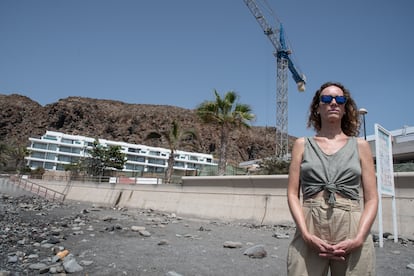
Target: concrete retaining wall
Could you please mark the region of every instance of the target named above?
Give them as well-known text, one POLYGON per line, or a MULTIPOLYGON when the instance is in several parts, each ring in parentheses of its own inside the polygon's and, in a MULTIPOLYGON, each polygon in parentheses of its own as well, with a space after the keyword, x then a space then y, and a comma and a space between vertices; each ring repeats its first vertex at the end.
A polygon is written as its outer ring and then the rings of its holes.
MULTIPOLYGON (((90 202, 103 205, 133 208, 150 208, 161 211, 175 213, 180 216, 184 216, 231 221, 240 220, 266 224, 293 223, 288 207, 286 197, 287 175, 271 176, 244 176, 200 177, 183 177, 183 185, 134 185, 120 184, 71 182, 67 183, 48 181, 42 181, 40 184, 67 194, 66 199, 70 200, 90 202)), ((414 237, 414 212, 414 173, 395 173, 395 181, 398 230, 400 235, 408 237, 414 237)), ((391 205, 391 198, 383 196, 383 224, 385 232, 393 232, 391 205)), ((378 231, 377 220, 373 227, 374 233, 378 231)))

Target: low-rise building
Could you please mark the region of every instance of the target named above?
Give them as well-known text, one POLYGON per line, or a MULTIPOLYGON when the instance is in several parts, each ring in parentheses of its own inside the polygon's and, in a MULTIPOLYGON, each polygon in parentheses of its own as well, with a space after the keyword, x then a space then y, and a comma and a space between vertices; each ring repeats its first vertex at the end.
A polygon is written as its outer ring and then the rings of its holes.
MULTIPOLYGON (((48 131, 41 138, 29 138, 30 144, 28 148, 30 155, 26 158, 28 166, 32 169, 41 168, 48 170, 64 171, 67 165, 76 163, 83 158, 89 157, 88 151, 92 148, 95 138, 76 135, 65 134, 60 132, 48 131)), ((122 171, 137 175, 144 173, 162 173, 166 170, 170 153, 169 149, 129 143, 98 139, 100 144, 104 146, 121 146, 121 152, 125 154, 127 160, 122 171)), ((175 158, 174 169, 182 172, 183 175, 190 171, 197 172, 213 167, 217 167, 212 155, 203 153, 189 152, 177 150, 175 153, 175 158)))
MULTIPOLYGON (((414 163, 414 127, 405 126, 404 128, 389 131, 392 137, 392 148, 393 162, 394 164, 409 163, 414 163)), ((370 144, 374 159, 375 159, 376 155, 375 140, 375 135, 367 135, 367 140, 370 144)))

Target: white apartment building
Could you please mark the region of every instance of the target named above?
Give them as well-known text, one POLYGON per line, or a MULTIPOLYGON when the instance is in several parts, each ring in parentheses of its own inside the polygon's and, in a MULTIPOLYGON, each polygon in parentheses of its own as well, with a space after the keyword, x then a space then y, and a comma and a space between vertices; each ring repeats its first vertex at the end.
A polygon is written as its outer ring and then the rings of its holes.
MULTIPOLYGON (((92 148, 95 138, 82 136, 65 134, 60 132, 48 131, 41 138, 29 138, 30 144, 28 148, 30 155, 26 158, 28 166, 32 169, 41 167, 47 170, 51 170, 64 171, 66 165, 78 162, 82 158, 89 157, 88 151, 92 148)), ((138 174, 146 172, 151 173, 162 173, 166 170, 170 153, 170 149, 119 142, 102 139, 98 139, 100 144, 104 146, 121 146, 121 152, 126 155, 127 160, 122 171, 138 174)), ((175 151, 175 158, 174 169, 184 173, 188 171, 200 171, 209 167, 217 167, 217 164, 213 162, 213 156, 210 154, 180 151, 175 151)))

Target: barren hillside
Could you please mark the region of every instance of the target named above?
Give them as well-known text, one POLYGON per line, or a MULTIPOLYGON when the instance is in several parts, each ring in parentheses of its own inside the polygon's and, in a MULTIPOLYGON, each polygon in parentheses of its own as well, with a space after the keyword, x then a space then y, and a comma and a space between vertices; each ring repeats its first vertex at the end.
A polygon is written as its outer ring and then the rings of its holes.
MULTIPOLYGON (((214 126, 203 124, 196 115, 194 110, 171 106, 161 105, 133 104, 124 103, 119 101, 74 97, 62 99, 57 102, 43 106, 27 97, 15 94, 11 95, 0 95, 0 140, 7 143, 27 144, 29 137, 40 137, 48 130, 57 131, 70 134, 81 135, 138 144, 143 144, 168 148, 166 142, 143 141, 148 132, 169 129, 173 120, 179 122, 181 129, 194 129, 199 135, 198 152, 217 154, 219 145, 219 132, 214 126)), ((243 161, 274 155, 275 151, 275 127, 253 127, 249 129, 237 130, 233 132, 229 144, 229 160, 237 163, 243 161)), ((190 150, 183 147, 181 150, 190 150)))

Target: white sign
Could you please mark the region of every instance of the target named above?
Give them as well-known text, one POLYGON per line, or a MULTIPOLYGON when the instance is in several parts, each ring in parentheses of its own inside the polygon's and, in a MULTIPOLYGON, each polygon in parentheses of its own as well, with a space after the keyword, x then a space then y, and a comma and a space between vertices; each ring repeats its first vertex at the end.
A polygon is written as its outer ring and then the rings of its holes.
POLYGON ((382 127, 376 123, 375 128, 376 155, 377 173, 377 179, 378 187, 380 194, 385 194, 393 196, 395 195, 394 182, 393 162, 392 157, 392 137, 390 133, 382 127))
POLYGON ((379 125, 375 123, 375 137, 376 159, 376 167, 377 181, 379 202, 378 209, 379 242, 379 245, 382 249, 383 245, 383 225, 382 202, 382 195, 388 195, 392 197, 392 215, 393 219, 394 241, 396 244, 398 241, 398 235, 396 213, 395 191, 394 184, 394 180, 392 146, 392 137, 390 133, 385 129, 379 125))

